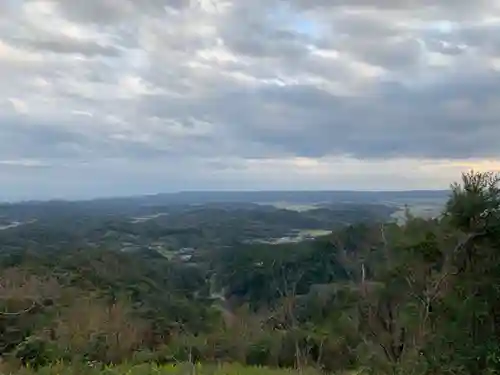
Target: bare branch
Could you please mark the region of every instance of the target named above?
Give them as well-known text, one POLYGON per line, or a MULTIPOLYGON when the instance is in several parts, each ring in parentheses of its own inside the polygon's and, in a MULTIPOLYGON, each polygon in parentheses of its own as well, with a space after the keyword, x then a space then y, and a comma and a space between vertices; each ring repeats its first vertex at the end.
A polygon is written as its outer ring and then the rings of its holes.
POLYGON ((0 316, 19 316, 28 313, 33 310, 36 306, 37 305, 35 301, 32 301, 32 302, 31 306, 23 310, 15 312, 0 312, 0 316))
POLYGON ((35 275, 31 275, 27 271, 17 268, 11 268, 4 271, 0 276, 0 302, 4 305, 3 310, 9 310, 4 306, 10 306, 10 309, 17 309, 18 311, 11 312, 7 311, 0 311, 0 316, 17 316, 29 313, 37 306, 42 305, 44 300, 57 298, 60 294, 60 286, 56 280, 51 278, 41 278, 35 275), (19 306, 29 304, 31 306, 19 310, 19 306), (17 308, 12 307, 17 305, 17 308))
MULTIPOLYGON (((450 268, 448 264, 448 269, 444 272, 441 275, 437 282, 432 289, 430 293, 425 296, 432 302, 436 298, 439 293, 442 284, 448 277, 452 275, 451 266, 450 268)), ((483 235, 484 235, 484 232, 480 232, 478 233, 471 233, 469 234, 457 244, 453 250, 448 258, 448 262, 451 262, 451 257, 456 254, 469 243, 474 239, 483 235)))

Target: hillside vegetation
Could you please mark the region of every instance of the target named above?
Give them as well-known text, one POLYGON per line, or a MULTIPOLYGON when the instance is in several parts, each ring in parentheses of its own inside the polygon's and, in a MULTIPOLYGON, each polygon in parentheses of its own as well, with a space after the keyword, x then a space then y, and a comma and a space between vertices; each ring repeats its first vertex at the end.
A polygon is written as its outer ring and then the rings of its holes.
MULTIPOLYGON (((18 375, 99 375, 103 374, 110 375, 148 375, 152 374, 159 375, 259 375, 298 375, 299 371, 291 369, 272 369, 264 367, 256 367, 244 366, 236 364, 211 365, 191 364, 173 364, 160 366, 148 364, 132 366, 125 365, 117 366, 109 366, 102 368, 94 368, 87 366, 70 366, 63 364, 58 364, 36 370, 31 370, 27 368, 18 371, 18 375)), ((318 371, 310 369, 299 373, 303 375, 319 375, 318 371)))
MULTIPOLYGON (((159 221, 141 223, 136 228, 122 218, 85 220, 86 229, 66 216, 58 219, 60 230, 55 232, 55 221, 9 229, 1 239, 4 249, 0 254, 0 349, 2 372, 23 374, 150 374, 224 374, 349 373, 353 371, 376 374, 495 374, 500 372, 500 181, 496 174, 469 172, 451 188, 449 198, 441 216, 435 219, 415 218, 408 213, 404 225, 385 221, 391 212, 373 214, 373 207, 357 212, 363 220, 352 220, 355 212, 349 211, 349 221, 342 223, 331 221, 331 234, 301 242, 280 244, 245 243, 240 236, 218 241, 224 222, 231 222, 242 234, 248 227, 228 212, 203 216, 210 226, 198 225, 200 216, 183 212, 184 225, 175 229, 173 220, 166 229, 159 221), (139 246, 133 251, 123 251, 123 246, 106 246, 122 241, 124 235, 136 240, 147 238, 154 242, 174 238, 158 245, 170 247, 195 243, 187 258, 168 257, 154 246, 139 246)), ((273 231, 283 231, 275 219, 281 216, 301 225, 313 219, 328 224, 328 210, 318 209, 310 216, 289 216, 287 212, 246 212, 262 233, 262 223, 273 223, 273 231)))

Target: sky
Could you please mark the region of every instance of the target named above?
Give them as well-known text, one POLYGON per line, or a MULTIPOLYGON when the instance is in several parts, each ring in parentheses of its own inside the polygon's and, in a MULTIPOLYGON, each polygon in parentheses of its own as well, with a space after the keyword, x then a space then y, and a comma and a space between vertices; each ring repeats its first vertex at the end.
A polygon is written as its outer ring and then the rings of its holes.
POLYGON ((250 0, 0 0, 0 200, 64 198, 71 199, 190 190, 394 190, 447 188, 465 170, 500 170, 500 0, 250 0))

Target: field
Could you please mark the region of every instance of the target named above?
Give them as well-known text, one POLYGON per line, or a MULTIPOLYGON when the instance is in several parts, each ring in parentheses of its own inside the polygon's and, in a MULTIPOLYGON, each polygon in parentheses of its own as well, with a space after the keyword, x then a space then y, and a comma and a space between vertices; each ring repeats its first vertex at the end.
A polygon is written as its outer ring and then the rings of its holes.
MULTIPOLYGON (((173 365, 174 364, 161 366, 147 365, 130 366, 108 367, 99 369, 88 366, 81 365, 77 367, 70 367, 62 365, 56 365, 34 371, 27 369, 15 372, 9 372, 0 370, 0 374, 25 375, 154 375, 251 375, 299 375, 298 371, 283 369, 270 369, 262 367, 247 367, 239 365, 223 365, 219 366, 211 365, 191 365, 187 364, 173 365)), ((305 370, 300 373, 302 375, 318 375, 319 373, 314 370, 305 370)))
POLYGON ((288 236, 278 238, 263 240, 260 239, 251 241, 250 243, 271 244, 277 244, 296 243, 310 239, 318 238, 319 237, 326 236, 332 233, 332 230, 316 229, 300 229, 292 231, 294 232, 288 236))
POLYGON ((262 205, 270 205, 278 209, 284 209, 292 211, 303 212, 312 210, 318 208, 318 204, 305 204, 286 202, 274 202, 272 203, 262 203, 262 205))
POLYGON ((303 230, 300 230, 298 234, 299 236, 303 238, 306 237, 318 237, 325 236, 329 235, 332 231, 331 230, 317 229, 307 229, 303 230))

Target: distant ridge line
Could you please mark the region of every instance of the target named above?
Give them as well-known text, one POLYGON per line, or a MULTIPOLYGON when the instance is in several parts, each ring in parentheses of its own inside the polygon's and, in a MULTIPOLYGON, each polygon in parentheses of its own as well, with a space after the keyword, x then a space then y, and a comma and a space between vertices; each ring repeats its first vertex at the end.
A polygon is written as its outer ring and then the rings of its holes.
POLYGON ((420 190, 294 190, 248 190, 244 191, 238 190, 188 190, 173 192, 138 195, 107 197, 99 197, 91 199, 73 200, 62 199, 40 200, 29 200, 14 202, 6 202, 0 203, 4 205, 19 204, 50 204, 95 203, 123 203, 127 200, 131 203, 145 202, 154 204, 191 203, 227 203, 231 202, 240 203, 256 203, 284 201, 313 203, 326 202, 338 203, 354 200, 361 203, 371 201, 378 202, 382 200, 401 199, 446 199, 449 195, 449 190, 427 190, 420 190))

